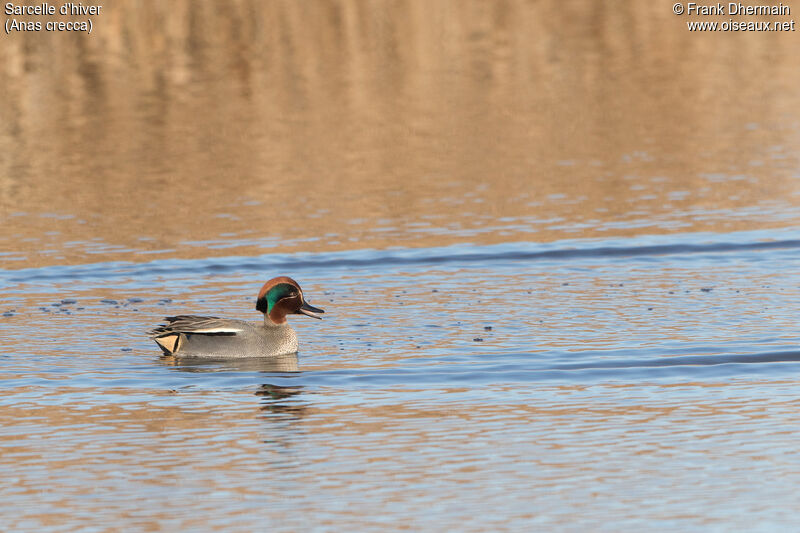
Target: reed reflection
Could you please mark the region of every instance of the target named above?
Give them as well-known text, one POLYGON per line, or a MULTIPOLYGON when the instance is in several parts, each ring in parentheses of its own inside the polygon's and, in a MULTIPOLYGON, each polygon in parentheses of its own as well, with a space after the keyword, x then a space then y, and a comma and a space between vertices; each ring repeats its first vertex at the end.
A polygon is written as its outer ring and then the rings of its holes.
POLYGON ((92 262, 99 250, 108 258, 142 261, 142 251, 184 258, 281 252, 476 244, 701 231, 728 231, 782 227, 798 220, 797 139, 798 92, 784 89, 798 84, 797 41, 790 34, 764 33, 752 40, 732 39, 722 47, 715 36, 676 30, 675 15, 655 3, 620 4, 611 9, 596 3, 530 2, 357 2, 335 3, 180 1, 116 2, 108 6, 90 39, 70 41, 29 34, 3 40, 0 65, 0 212, 9 230, 0 234, 0 250, 18 250, 22 262, 37 264, 92 262), (277 206, 302 206, 302 216, 276 216, 277 206))

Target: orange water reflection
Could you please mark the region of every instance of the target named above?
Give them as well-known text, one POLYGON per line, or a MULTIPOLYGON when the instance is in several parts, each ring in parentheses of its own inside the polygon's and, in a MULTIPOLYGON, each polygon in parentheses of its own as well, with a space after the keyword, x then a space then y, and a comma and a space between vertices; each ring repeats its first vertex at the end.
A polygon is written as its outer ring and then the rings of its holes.
POLYGON ((465 2, 322 3, 309 6, 292 2, 150 2, 117 2, 105 7, 91 36, 46 33, 8 35, 0 52, 4 67, 0 76, 0 216, 6 229, 0 236, 0 249, 16 252, 11 266, 96 261, 100 258, 143 260, 143 250, 176 257, 436 245, 463 242, 486 243, 652 233, 782 227, 797 223, 797 94, 796 38, 782 33, 693 33, 662 3, 605 5, 589 2, 465 2))

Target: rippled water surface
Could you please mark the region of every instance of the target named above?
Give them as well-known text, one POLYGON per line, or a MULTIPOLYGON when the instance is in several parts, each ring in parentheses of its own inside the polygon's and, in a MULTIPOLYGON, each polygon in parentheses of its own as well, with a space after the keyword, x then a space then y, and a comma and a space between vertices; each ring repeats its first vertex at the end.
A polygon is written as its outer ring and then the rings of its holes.
POLYGON ((105 7, 92 35, 22 34, 3 36, 0 54, 0 318, 0 530, 16 531, 482 530, 783 530, 798 523, 800 338, 800 189, 797 42, 794 34, 690 34, 665 2, 631 6, 578 2, 397 2, 393 3, 187 2, 118 2, 105 7), (145 333, 166 315, 189 313, 255 320, 254 298, 264 280, 282 273, 296 278, 310 302, 326 310, 324 321, 293 317, 301 348, 295 357, 200 362, 164 357, 145 333))

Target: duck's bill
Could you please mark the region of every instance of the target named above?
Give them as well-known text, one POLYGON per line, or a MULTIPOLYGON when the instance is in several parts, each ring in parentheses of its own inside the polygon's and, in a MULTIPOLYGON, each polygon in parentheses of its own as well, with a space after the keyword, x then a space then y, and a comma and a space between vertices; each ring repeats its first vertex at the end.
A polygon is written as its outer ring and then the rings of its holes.
POLYGON ((300 313, 318 319, 323 319, 319 314, 326 312, 322 309, 312 306, 304 301, 303 304, 298 311, 300 313))

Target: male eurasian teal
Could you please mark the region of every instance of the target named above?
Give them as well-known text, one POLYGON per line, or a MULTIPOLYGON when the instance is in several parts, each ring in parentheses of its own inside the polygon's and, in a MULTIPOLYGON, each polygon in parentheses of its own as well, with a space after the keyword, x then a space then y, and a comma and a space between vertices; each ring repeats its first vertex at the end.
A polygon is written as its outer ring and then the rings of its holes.
POLYGON ((281 276, 272 279, 264 284, 258 295, 256 309, 265 314, 263 323, 189 315, 166 317, 167 323, 148 332, 166 355, 193 357, 228 358, 283 355, 298 352, 297 333, 287 324, 286 314, 302 314, 319 319, 324 310, 312 306, 305 302, 301 288, 292 278, 281 276))

